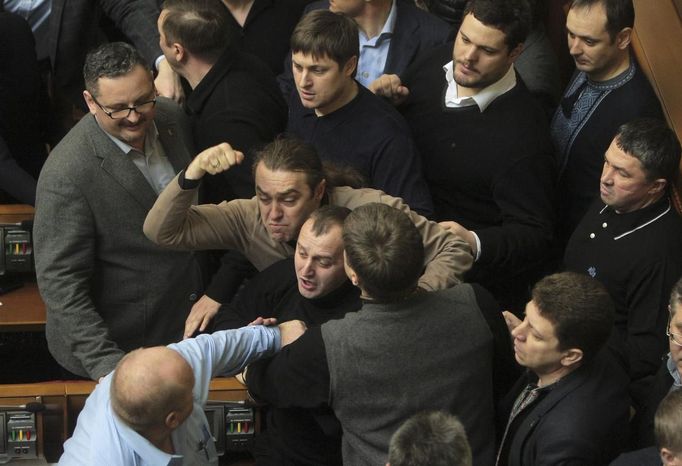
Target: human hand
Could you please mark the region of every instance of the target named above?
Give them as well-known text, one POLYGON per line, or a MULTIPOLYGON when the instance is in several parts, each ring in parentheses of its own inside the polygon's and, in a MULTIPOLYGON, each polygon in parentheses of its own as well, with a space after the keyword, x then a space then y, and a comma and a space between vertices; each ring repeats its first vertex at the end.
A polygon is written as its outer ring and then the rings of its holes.
POLYGON ((388 75, 389 74, 384 74, 371 83, 368 88, 372 92, 378 95, 389 99, 393 105, 397 106, 404 102, 409 95, 409 89, 405 86, 402 83, 399 76, 394 74, 388 75))
POLYGON ((249 325, 260 325, 269 326, 276 325, 277 323, 277 319, 275 318, 265 318, 258 316, 255 320, 248 324, 249 325))
POLYGON ((204 331, 210 321, 215 315, 222 304, 205 295, 203 295, 192 307, 191 311, 185 323, 184 335, 184 339, 192 337, 197 330, 204 331))
POLYGON ((503 315, 505 320, 505 322, 510 333, 519 325, 522 323, 522 320, 520 319, 515 315, 509 311, 503 311, 503 315))
POLYGON ((204 176, 205 173, 214 174, 229 170, 232 166, 240 164, 244 161, 244 156, 242 152, 235 150, 227 143, 222 143, 215 146, 209 147, 197 155, 192 161, 185 172, 185 179, 197 180, 204 176))
POLYGON ((299 320, 293 320, 291 321, 285 322, 279 325, 281 336, 281 347, 283 347, 294 342, 296 340, 307 330, 306 324, 299 320))
POLYGON ((469 245, 472 251, 473 256, 476 257, 477 253, 477 246, 475 237, 473 233, 469 230, 468 230, 458 223, 453 221, 444 221, 439 223, 440 226, 453 233, 466 241, 469 245))
POLYGON ((160 61, 158 67, 158 73, 154 83, 159 95, 169 98, 175 101, 179 104, 184 101, 184 92, 179 75, 173 70, 167 60, 165 58, 160 61))

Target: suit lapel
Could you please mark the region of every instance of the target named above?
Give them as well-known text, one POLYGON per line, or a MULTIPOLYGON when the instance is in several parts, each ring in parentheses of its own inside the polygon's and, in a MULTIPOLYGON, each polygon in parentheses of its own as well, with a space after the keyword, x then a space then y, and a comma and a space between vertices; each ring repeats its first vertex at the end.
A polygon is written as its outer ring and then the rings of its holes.
POLYGON ((384 70, 384 74, 395 74, 397 70, 405 70, 418 49, 417 37, 419 37, 416 31, 419 27, 418 23, 412 19, 411 13, 407 9, 402 0, 397 0, 396 22, 393 35, 391 39, 389 50, 384 70))
POLYGON ((155 192, 139 169, 135 166, 134 162, 115 145, 98 125, 94 117, 89 115, 84 118, 89 118, 91 127, 89 133, 93 135, 92 140, 95 156, 101 159, 101 168, 105 172, 112 178, 133 198, 142 206, 149 211, 156 200, 157 196, 155 192))
POLYGON ((66 0, 53 0, 48 24, 48 55, 54 67, 57 54, 59 34, 61 27, 62 19, 64 12, 66 0))
POLYGON ((511 452, 517 451, 521 456, 512 460, 509 464, 524 464, 523 454, 526 450, 523 445, 530 439, 533 431, 544 415, 550 411, 569 394, 571 393, 584 383, 589 378, 588 368, 584 366, 579 368, 557 384, 536 406, 530 408, 531 412, 523 421, 519 427, 514 437, 512 445, 510 449, 511 452))

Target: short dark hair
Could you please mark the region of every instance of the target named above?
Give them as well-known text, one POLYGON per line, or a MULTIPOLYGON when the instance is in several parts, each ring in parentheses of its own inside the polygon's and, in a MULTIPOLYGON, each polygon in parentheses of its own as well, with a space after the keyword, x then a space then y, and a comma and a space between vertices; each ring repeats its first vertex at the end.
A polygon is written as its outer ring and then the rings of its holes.
POLYGON ((583 351, 583 361, 587 362, 593 358, 610 336, 614 321, 614 305, 607 291, 602 284, 595 279, 585 275, 572 272, 562 272, 545 277, 534 286, 532 292, 532 299, 542 317, 548 320, 553 324, 555 333, 559 343, 559 350, 563 351, 573 348, 577 348, 583 351))
POLYGON ((312 194, 322 180, 326 178, 323 165, 314 146, 295 137, 290 137, 286 136, 277 138, 255 154, 253 165, 253 171, 254 177, 257 168, 261 163, 268 169, 274 171, 287 171, 305 173, 307 182, 312 194))
POLYGON ((372 299, 382 302, 391 302, 399 300, 413 292, 423 269, 424 251, 422 239, 416 227, 406 213, 384 204, 370 203, 356 208, 345 221, 343 235, 347 262, 357 274, 360 287, 369 294, 372 299))
POLYGON ((443 412, 437 411, 419 413, 411 417, 395 432, 391 438, 389 446, 388 460, 391 466, 472 466, 472 455, 464 427, 455 416, 443 412))
POLYGON ((602 4, 606 13, 606 28, 612 42, 616 39, 617 34, 625 28, 630 28, 634 27, 635 13, 632 0, 572 0, 569 10, 575 8, 589 8, 598 4, 602 4))
POLYGON ((140 66, 151 73, 149 65, 134 47, 124 42, 114 42, 103 44, 88 53, 85 59, 83 71, 84 80, 86 88, 90 94, 96 97, 98 94, 98 80, 101 78, 114 78, 125 75, 132 71, 136 66, 140 66))
POLYGON ((325 9, 311 11, 300 20, 292 34, 290 42, 292 54, 300 52, 318 59, 326 56, 338 64, 341 69, 352 57, 359 56, 359 42, 357 25, 353 20, 343 15, 334 13, 325 9))
POLYGON ((615 138, 616 144, 623 151, 639 160, 649 181, 661 178, 665 179, 670 187, 678 175, 681 148, 676 136, 663 120, 648 118, 642 118, 625 123, 618 128, 615 138))
POLYGON ((464 11, 464 17, 471 13, 479 21, 487 26, 492 27, 501 31, 505 34, 505 42, 509 52, 525 41, 530 29, 532 18, 530 7, 526 0, 470 0, 464 11))
POLYGON ((314 235, 318 236, 326 234, 332 227, 337 226, 343 229, 344 222, 350 213, 352 211, 346 207, 340 206, 327 205, 319 208, 312 213, 308 219, 313 221, 311 228, 314 235))
POLYGON ((671 315, 675 315, 677 308, 677 306, 682 305, 682 278, 680 278, 675 284, 672 289, 671 294, 669 305, 671 315))
POLYGON ((161 26, 168 44, 176 42, 181 44, 192 54, 210 61, 216 61, 229 44, 229 12, 224 4, 219 0, 165 0, 161 9, 167 13, 161 26))
POLYGON ((682 390, 675 390, 671 392, 662 400, 657 409, 654 420, 654 426, 656 442, 659 449, 666 448, 678 455, 682 455, 682 390))

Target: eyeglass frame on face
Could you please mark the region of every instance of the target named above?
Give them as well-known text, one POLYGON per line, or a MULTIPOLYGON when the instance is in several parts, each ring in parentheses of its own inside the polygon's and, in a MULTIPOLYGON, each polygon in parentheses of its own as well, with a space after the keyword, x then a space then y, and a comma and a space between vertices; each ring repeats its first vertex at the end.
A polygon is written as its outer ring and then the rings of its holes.
MULTIPOLYGON (((157 100, 156 96, 151 100, 143 102, 134 106, 124 108, 116 110, 108 110, 102 105, 98 102, 94 95, 90 95, 92 99, 107 116, 113 120, 125 119, 129 117, 132 111, 134 111, 138 114, 141 115, 148 112, 153 109, 155 105, 157 100), (113 115, 120 112, 125 112, 123 111, 127 111, 125 116, 118 117, 114 117, 113 115), (152 105, 147 109, 142 111, 138 108, 151 103, 152 105)), ((156 91, 154 89, 155 95, 156 95, 156 91)))
POLYGON ((670 309, 670 306, 668 306, 669 310, 669 315, 668 322, 666 330, 666 334, 669 339, 670 340, 676 345, 682 347, 682 342, 677 340, 676 338, 681 338, 682 340, 682 334, 676 333, 670 331, 671 323, 673 315, 670 309))

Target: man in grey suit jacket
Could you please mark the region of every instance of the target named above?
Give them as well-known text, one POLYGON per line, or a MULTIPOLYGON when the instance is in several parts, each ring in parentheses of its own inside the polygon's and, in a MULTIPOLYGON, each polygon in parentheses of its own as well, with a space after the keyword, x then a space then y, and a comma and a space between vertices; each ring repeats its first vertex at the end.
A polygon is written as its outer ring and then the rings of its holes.
POLYGON ((166 184, 190 161, 189 132, 181 123, 182 111, 171 102, 157 97, 148 65, 135 49, 124 43, 104 44, 87 56, 84 72, 87 91, 83 93, 90 112, 71 130, 54 150, 45 165, 38 182, 34 236, 38 284, 47 308, 46 334, 50 351, 58 362, 71 372, 96 379, 110 372, 125 352, 143 346, 168 344, 181 338, 185 319, 193 302, 202 292, 201 269, 194 253, 164 250, 146 239, 141 230, 145 216, 166 184))

